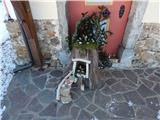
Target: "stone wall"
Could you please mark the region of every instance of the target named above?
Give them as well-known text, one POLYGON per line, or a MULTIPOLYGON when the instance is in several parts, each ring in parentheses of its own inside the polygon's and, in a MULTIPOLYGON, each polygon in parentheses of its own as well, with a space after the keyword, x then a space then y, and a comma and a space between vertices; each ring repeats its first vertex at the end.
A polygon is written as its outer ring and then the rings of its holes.
MULTIPOLYGON (((140 35, 139 39, 136 43, 134 50, 135 54, 132 64, 132 67, 155 67, 160 66, 160 24, 144 24, 143 32, 140 35)), ((44 59, 44 61, 48 61, 52 66, 56 65, 58 60, 57 55, 57 51, 61 48, 62 44, 60 40, 61 38, 58 31, 59 28, 58 23, 56 20, 34 20, 35 25, 37 32, 38 39, 40 46, 41 51, 44 59)), ((22 65, 27 63, 30 61, 27 49, 26 48, 21 32, 18 25, 17 21, 11 22, 13 23, 8 22, 6 23, 8 31, 9 31, 12 43, 14 48, 15 48, 17 55, 15 62, 18 65, 22 65)))
MULTIPOLYGON (((56 61, 57 63, 57 59, 56 55, 57 55, 56 51, 61 48, 61 46, 59 38, 58 25, 57 21, 53 20, 34 20, 35 25, 37 32, 38 39, 40 47, 43 57, 44 61, 48 61, 53 65, 54 65, 56 61)), ((9 31, 13 46, 15 49, 17 54, 17 58, 15 61, 16 64, 19 65, 23 65, 29 62, 30 60, 28 52, 21 32, 17 21, 13 21, 15 22, 6 22, 7 27, 8 31, 9 31)))
POLYGON ((134 51, 135 49, 135 58, 133 62, 133 66, 140 67, 156 67, 160 66, 160 24, 156 23, 148 24, 150 23, 145 23, 143 28, 143 32, 140 35, 139 39, 136 43, 135 47, 134 51))
POLYGON ((61 47, 61 45, 58 29, 58 22, 55 20, 34 20, 35 25, 37 32, 37 34, 39 42, 40 47, 44 60, 45 61, 49 61, 49 64, 50 62, 53 67, 55 64, 56 61, 57 63, 57 49, 58 51, 61 47))
POLYGON ((17 21, 11 22, 6 21, 5 23, 6 23, 7 30, 9 31, 10 39, 11 37, 11 42, 13 46, 13 47, 16 51, 17 57, 15 61, 13 61, 17 64, 15 65, 22 65, 27 64, 30 60, 28 52, 25 44, 24 41, 22 34, 20 30, 20 28, 17 21))

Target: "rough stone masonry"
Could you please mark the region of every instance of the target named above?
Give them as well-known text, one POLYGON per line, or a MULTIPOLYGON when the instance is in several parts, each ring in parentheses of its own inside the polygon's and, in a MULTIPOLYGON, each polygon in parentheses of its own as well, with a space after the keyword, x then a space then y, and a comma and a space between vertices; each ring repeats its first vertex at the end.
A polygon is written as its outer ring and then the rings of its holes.
MULTIPOLYGON (((133 60, 132 67, 155 67, 160 66, 160 24, 151 24, 145 23, 144 26, 142 33, 140 35, 139 39, 136 43, 134 51, 135 51, 135 56, 133 60)), ((49 61, 53 67, 56 65, 58 60, 57 56, 57 52, 61 45, 60 36, 58 30, 58 22, 55 20, 34 20, 35 25, 36 27, 38 39, 41 51, 43 55, 44 61, 49 61)), ((15 21, 11 23, 10 22, 6 22, 7 28, 10 34, 12 43, 14 48, 15 49, 17 54, 17 58, 14 62, 18 65, 23 65, 29 62, 30 61, 28 53, 24 42, 23 37, 18 25, 17 21, 15 21)))
POLYGON ((135 47, 135 58, 133 62, 133 66, 144 67, 156 67, 160 66, 160 24, 156 23, 145 23, 143 29, 142 33, 140 35, 139 39, 136 44, 135 47))
MULTIPOLYGON (((57 49, 61 48, 60 47, 60 42, 58 34, 58 23, 54 20, 34 20, 35 25, 37 32, 38 39, 40 47, 44 60, 44 61, 49 60, 52 66, 53 65, 54 65, 57 59, 56 54, 57 49)), ((15 61, 16 65, 22 65, 27 64, 30 60, 28 52, 26 46, 24 42, 24 39, 21 32, 19 27, 18 22, 16 19, 14 22, 6 22, 6 25, 9 32, 14 49, 16 50, 17 58, 15 61)))

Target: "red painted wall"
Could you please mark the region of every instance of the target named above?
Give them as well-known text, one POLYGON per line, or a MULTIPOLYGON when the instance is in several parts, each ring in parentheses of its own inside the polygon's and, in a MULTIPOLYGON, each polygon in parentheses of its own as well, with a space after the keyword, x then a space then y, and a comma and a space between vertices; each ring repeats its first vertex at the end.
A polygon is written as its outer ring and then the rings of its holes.
MULTIPOLYGON (((129 1, 113 1, 112 5, 106 5, 108 9, 109 9, 111 13, 110 17, 109 30, 113 32, 114 34, 112 36, 108 37, 108 43, 104 48, 104 49, 108 54, 112 55, 117 54, 118 51, 123 39, 123 37, 125 30, 128 19, 129 11, 130 13, 131 3, 133 2, 129 1), (119 18, 119 10, 121 5, 125 5, 125 12, 122 18, 119 18)), ((68 17, 69 27, 69 31, 71 34, 74 33, 75 28, 76 26, 76 22, 80 20, 81 16, 81 13, 84 12, 89 11, 87 12, 92 13, 94 11, 98 11, 98 5, 85 5, 85 1, 68 1, 67 5, 68 9, 68 17)))

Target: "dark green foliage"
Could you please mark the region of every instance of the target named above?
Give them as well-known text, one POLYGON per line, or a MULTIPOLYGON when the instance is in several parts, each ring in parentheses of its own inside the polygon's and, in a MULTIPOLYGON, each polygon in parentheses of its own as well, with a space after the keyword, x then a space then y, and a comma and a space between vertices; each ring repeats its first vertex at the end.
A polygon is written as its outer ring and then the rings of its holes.
POLYGON ((94 13, 90 16, 86 16, 82 17, 82 18, 78 24, 77 23, 76 31, 73 36, 72 38, 73 42, 73 46, 80 49, 95 49, 99 47, 98 38, 100 33, 99 29, 100 29, 99 23, 99 19, 96 14, 97 13, 94 13))
POLYGON ((84 13, 82 13, 82 17, 80 21, 77 23, 76 30, 72 37, 68 38, 68 42, 69 50, 72 50, 73 47, 80 49, 86 50, 87 49, 96 49, 102 46, 108 42, 106 42, 108 34, 107 33, 104 29, 101 29, 101 25, 100 24, 101 20, 108 19, 110 14, 110 12, 106 7, 102 6, 98 8, 100 11, 98 13, 94 12, 90 15, 88 15, 88 12, 84 13))
POLYGON ((111 67, 112 66, 112 62, 111 61, 108 57, 108 55, 101 51, 98 52, 100 62, 99 60, 99 67, 100 69, 104 69, 106 67, 111 67))
MULTIPOLYGON (((76 26, 76 30, 72 37, 71 35, 71 37, 68 38, 68 43, 69 49, 71 52, 72 48, 77 48, 83 51, 90 49, 95 49, 100 50, 100 49, 103 45, 107 44, 107 39, 108 35, 112 35, 113 33, 109 31, 105 31, 102 27, 100 23, 102 21, 108 19, 110 15, 110 11, 105 7, 103 6, 99 6, 101 7, 98 7, 100 11, 98 13, 94 12, 90 15, 88 15, 88 12, 84 13, 82 13, 82 17, 80 21, 78 22, 76 26)), ((107 64, 106 60, 105 60, 100 57, 101 65, 102 63, 105 67, 107 64)), ((106 57, 106 55, 103 54, 104 57, 106 57)), ((108 61, 108 56, 107 59, 108 61)))

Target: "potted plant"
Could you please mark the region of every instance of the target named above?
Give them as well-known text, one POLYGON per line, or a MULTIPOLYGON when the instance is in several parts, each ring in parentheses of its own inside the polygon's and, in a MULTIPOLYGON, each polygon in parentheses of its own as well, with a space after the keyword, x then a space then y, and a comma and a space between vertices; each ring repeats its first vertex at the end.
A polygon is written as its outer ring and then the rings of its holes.
MULTIPOLYGON (((88 14, 88 12, 84 13, 82 13, 82 17, 78 23, 77 23, 75 32, 74 33, 72 36, 68 37, 67 41, 68 41, 69 50, 72 51, 72 57, 77 57, 77 56, 81 58, 82 56, 90 60, 91 60, 91 75, 90 73, 91 79, 98 79, 97 77, 97 73, 99 72, 96 72, 98 67, 100 68, 111 67, 112 65, 107 54, 103 52, 103 46, 107 44, 107 38, 108 36, 113 34, 112 32, 108 31, 106 31, 105 27, 103 27, 105 23, 104 21, 108 21, 107 20, 110 16, 111 13, 110 12, 105 6, 99 6, 99 12, 93 12, 92 14, 88 14)), ((95 82, 95 80, 92 81, 95 82)))

